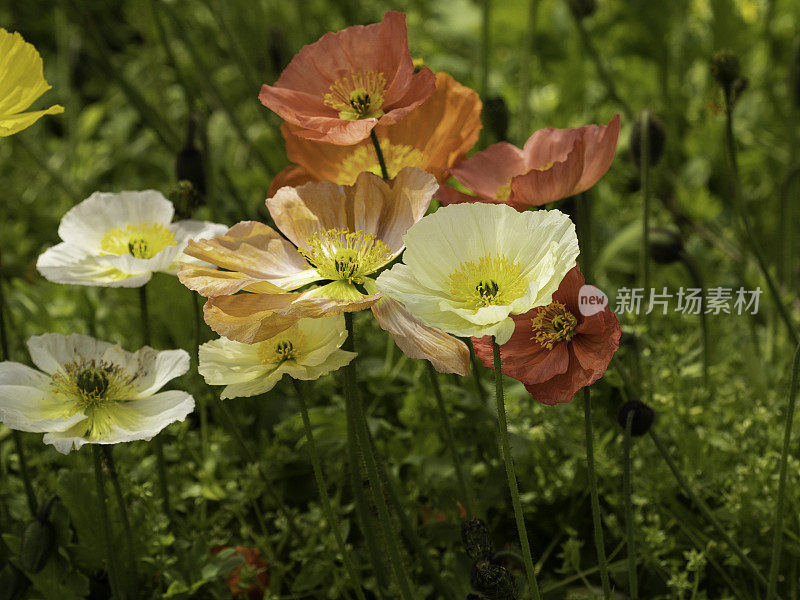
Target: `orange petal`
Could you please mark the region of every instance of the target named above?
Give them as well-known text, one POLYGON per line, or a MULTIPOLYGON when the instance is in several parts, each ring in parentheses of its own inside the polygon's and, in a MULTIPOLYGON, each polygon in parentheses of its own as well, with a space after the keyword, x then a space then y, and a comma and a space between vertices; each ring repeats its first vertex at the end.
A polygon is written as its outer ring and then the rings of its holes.
POLYGON ((441 185, 437 191, 435 197, 441 205, 445 206, 450 204, 454 204, 474 202, 487 202, 484 198, 477 196, 466 194, 448 185, 441 185))
POLYGON ((605 126, 592 125, 582 128, 584 143, 584 172, 573 193, 574 194, 580 193, 592 187, 608 170, 614 158, 620 131, 620 115, 618 114, 605 126))
POLYGON ((561 162, 557 162, 540 170, 535 168, 525 173, 512 178, 511 183, 511 194, 509 198, 509 203, 519 208, 542 205, 574 194, 574 190, 583 172, 583 143, 581 138, 574 138, 573 143, 573 148, 561 162))
POLYGON ((273 197, 279 188, 289 186, 294 187, 302 185, 309 182, 318 181, 321 179, 330 179, 328 178, 319 178, 314 176, 309 170, 302 166, 296 165, 290 165, 282 170, 271 180, 268 192, 268 197, 273 197))
POLYGON ((283 291, 281 288, 260 279, 254 278, 238 272, 224 271, 191 263, 181 262, 179 266, 178 278, 186 287, 207 297, 214 297, 228 295, 244 290, 261 293, 279 293, 283 291))
POLYGON ((522 150, 507 142, 501 142, 490 146, 452 168, 453 175, 466 187, 486 200, 493 200, 502 186, 508 185, 512 177, 524 173, 526 169, 522 150))
POLYGON ((266 199, 266 205, 274 222, 281 232, 299 248, 308 249, 307 242, 312 235, 332 229, 349 229, 347 212, 350 205, 347 195, 347 188, 328 181, 308 183, 298 187, 284 187, 278 190, 273 197, 266 199))
POLYGON ((385 296, 372 306, 372 310, 381 328, 390 333, 400 349, 411 358, 428 360, 439 373, 454 373, 464 376, 468 375, 470 371, 469 351, 466 345, 458 339, 439 330, 425 325, 409 313, 401 303, 385 296))

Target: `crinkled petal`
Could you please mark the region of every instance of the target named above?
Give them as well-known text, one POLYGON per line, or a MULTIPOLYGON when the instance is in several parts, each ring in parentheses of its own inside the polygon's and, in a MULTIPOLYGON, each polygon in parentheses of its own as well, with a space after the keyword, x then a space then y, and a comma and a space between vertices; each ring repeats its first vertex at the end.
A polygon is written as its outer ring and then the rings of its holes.
POLYGON ((501 187, 509 184, 512 178, 526 171, 523 151, 508 142, 499 142, 488 147, 484 150, 476 153, 468 159, 452 167, 452 173, 464 186, 473 191, 479 196, 489 200, 494 199, 501 187))
POLYGON ((67 335, 51 333, 31 337, 27 343, 32 362, 42 371, 50 375, 54 374, 64 365, 71 363, 95 360, 100 361, 104 359, 107 352, 116 347, 112 344, 86 335, 76 333, 67 335))
POLYGON ((0 114, 0 137, 7 137, 19 132, 32 125, 42 117, 48 115, 60 114, 64 112, 64 107, 60 105, 54 105, 46 109, 37 111, 14 114, 0 114))
POLYGON ((55 283, 90 286, 117 287, 140 287, 149 281, 152 275, 150 271, 141 272, 131 275, 120 270, 104 257, 87 254, 85 250, 69 243, 63 242, 46 250, 37 260, 37 269, 43 277, 55 283))

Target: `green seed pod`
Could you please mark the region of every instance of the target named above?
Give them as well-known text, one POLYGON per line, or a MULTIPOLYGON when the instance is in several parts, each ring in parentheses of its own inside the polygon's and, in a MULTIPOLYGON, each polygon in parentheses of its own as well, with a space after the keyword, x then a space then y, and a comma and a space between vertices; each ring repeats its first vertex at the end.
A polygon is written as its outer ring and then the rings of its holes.
MULTIPOLYGON (((650 167, 654 167, 659 161, 663 154, 666 139, 665 129, 663 123, 649 111, 647 113, 647 131, 648 163, 650 167)), ((641 161, 643 130, 645 118, 643 114, 636 120, 632 128, 630 138, 630 149, 633 160, 637 167, 641 167, 641 161)))
POLYGON ((0 600, 21 600, 28 586, 28 581, 24 574, 17 567, 8 561, 0 571, 0 600))
POLYGON ((35 574, 42 570, 56 547, 55 530, 48 520, 41 521, 35 518, 26 528, 22 536, 20 550, 19 563, 24 571, 35 574))
POLYGON ((681 239, 674 231, 657 228, 650 231, 650 254, 653 261, 659 264, 670 264, 680 261, 683 256, 683 245, 681 239))
POLYGON ((725 49, 717 52, 712 59, 711 70, 713 76, 726 93, 730 93, 733 87, 734 82, 740 77, 740 65, 738 57, 730 50, 725 49))
POLYGON ((486 561, 493 552, 493 545, 490 532, 484 521, 476 518, 462 522, 461 532, 463 545, 466 552, 474 562, 486 561))

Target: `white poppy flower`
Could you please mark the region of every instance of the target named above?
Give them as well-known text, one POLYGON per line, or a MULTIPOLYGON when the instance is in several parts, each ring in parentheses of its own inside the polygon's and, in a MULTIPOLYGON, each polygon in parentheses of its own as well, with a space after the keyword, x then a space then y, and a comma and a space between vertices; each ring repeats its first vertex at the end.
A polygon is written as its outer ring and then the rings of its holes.
POLYGON ((87 443, 111 444, 136 440, 149 440, 172 422, 184 419, 194 409, 194 399, 186 392, 177 390, 159 391, 168 381, 185 373, 189 367, 189 355, 183 350, 158 351, 146 346, 134 353, 125 352, 121 347, 83 335, 44 334, 30 338, 28 344, 31 359, 39 370, 14 362, 0 362, 0 419, 7 427, 22 431, 46 433, 43 442, 54 445, 59 452, 67 453, 87 443))
POLYGON ((199 371, 209 385, 226 385, 221 394, 222 399, 257 395, 269 391, 286 374, 296 379, 312 380, 345 366, 355 357, 356 353, 339 349, 347 337, 344 318, 341 314, 330 317, 302 319, 274 337, 252 344, 246 344, 223 338, 202 344, 199 349, 199 371))
POLYGON ((380 291, 404 304, 407 310, 425 324, 457 336, 495 336, 499 344, 505 343, 513 333, 514 323, 510 316, 549 304, 565 274, 574 266, 579 249, 574 225, 567 216, 556 210, 520 213, 510 206, 499 204, 465 203, 443 207, 410 227, 403 238, 406 245, 403 261, 377 277, 377 286, 380 291))
POLYGON ((53 282, 92 286, 139 287, 148 282, 154 272, 177 273, 179 261, 198 262, 182 253, 190 239, 210 238, 227 232, 227 226, 213 223, 188 220, 173 222, 174 206, 160 192, 148 190, 113 193, 97 192, 68 211, 61 220, 58 233, 63 242, 47 250, 38 259, 37 268, 44 277, 53 282))

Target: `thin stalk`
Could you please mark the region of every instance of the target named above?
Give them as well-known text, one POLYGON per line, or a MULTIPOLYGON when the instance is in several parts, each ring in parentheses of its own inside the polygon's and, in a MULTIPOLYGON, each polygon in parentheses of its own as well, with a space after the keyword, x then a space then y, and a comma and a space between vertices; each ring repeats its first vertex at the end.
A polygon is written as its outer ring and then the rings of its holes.
POLYGON ((466 343, 469 348, 472 374, 474 383, 478 397, 481 400, 482 404, 486 404, 486 393, 483 386, 480 371, 482 364, 478 359, 475 353, 471 338, 464 338, 466 343))
MULTIPOLYGON (((357 514, 367 546, 370 561, 375 575, 379 590, 384 591, 389 588, 389 575, 383 558, 385 554, 382 550, 382 546, 364 489, 364 483, 361 470, 362 460, 362 450, 359 445, 356 429, 356 412, 358 408, 349 394, 345 394, 345 402, 347 429, 347 441, 348 463, 352 489, 357 514)), ((351 316, 347 312, 344 319, 348 325, 348 336, 342 346, 343 350, 353 352, 355 349, 351 316)))
POLYGON ((508 433, 501 366, 500 348, 495 337, 493 337, 494 369, 497 414, 498 418, 498 429, 507 478, 513 506, 526 574, 531 592, 535 600, 541 600, 540 590, 537 581, 520 498, 508 433))
MULTIPOLYGON (((32 516, 36 516, 38 512, 38 505, 33 487, 23 444, 22 436, 19 431, 12 429, 12 437, 19 460, 20 468, 20 473, 22 477, 26 493, 27 502, 32 516)), ((8 339, 6 317, 6 305, 4 291, 4 283, 2 279, 2 262, 0 256, 0 350, 2 350, 2 360, 6 361, 11 359, 8 339)))
POLYGON ((632 438, 631 433, 634 411, 629 411, 627 415, 624 438, 623 457, 623 485, 625 520, 625 527, 626 531, 629 587, 628 593, 631 600, 638 600, 638 589, 637 562, 635 546, 635 526, 632 497, 631 458, 631 452, 632 438))
MULTIPOLYGON (((168 484, 167 472, 162 440, 160 436, 156 436, 152 441, 156 456, 157 468, 159 487, 163 502, 165 512, 169 521, 171 527, 174 523, 174 519, 168 484)), ((146 346, 151 346, 151 333, 150 326, 146 284, 139 287, 140 321, 143 345, 146 346)))
POLYGON ((377 135, 373 129, 370 133, 370 138, 373 144, 377 157, 380 167, 383 180, 388 180, 389 176, 384 157, 377 135))
POLYGON ((456 445, 455 439, 447 410, 444 403, 441 390, 436 372, 429 361, 425 361, 436 401, 439 415, 445 431, 445 442, 451 455, 452 460, 458 483, 460 495, 464 499, 466 511, 469 518, 474 518, 477 514, 475 511, 476 504, 472 488, 467 483, 466 479, 456 445))
POLYGON ((308 443, 314 472, 326 518, 334 534, 335 540, 343 559, 352 586, 359 600, 366 600, 362 588, 360 578, 342 536, 339 520, 333 510, 327 488, 308 412, 308 408, 301 385, 298 380, 292 378, 304 426, 306 438, 308 443))
POLYGON ((479 89, 481 98, 485 100, 489 92, 489 64, 491 45, 491 0, 482 0, 481 7, 481 45, 480 68, 480 87, 479 89))
MULTIPOLYGON (((192 359, 195 363, 195 371, 198 367, 200 339, 201 335, 201 327, 202 317, 197 297, 193 291, 189 290, 193 312, 193 340, 191 353, 192 359)), ((201 452, 204 463, 208 456, 209 441, 208 434, 208 406, 204 395, 198 398, 200 418, 201 452)))
MULTIPOLYGON (((706 314, 702 295, 699 304, 701 329, 703 341, 703 379, 706 390, 708 390, 709 378, 709 373, 711 361, 711 341, 708 328, 708 319, 706 314)), ((681 260, 689 273, 695 288, 704 289, 703 280, 700 271, 696 264, 686 251, 682 251, 681 256, 681 260)))
POLYGON ((523 43, 523 51, 520 57, 521 62, 520 67, 521 74, 520 79, 520 96, 521 100, 518 121, 520 129, 520 139, 523 141, 527 139, 530 128, 530 108, 529 99, 532 76, 532 59, 535 55, 535 45, 536 23, 539 0, 529 0, 528 13, 528 20, 523 43))
POLYGON ((99 506, 101 526, 102 527, 108 562, 109 581, 112 593, 112 597, 125 598, 124 594, 121 593, 119 583, 117 579, 119 571, 117 559, 112 537, 110 521, 107 506, 107 498, 105 489, 101 450, 97 444, 93 444, 92 447, 94 462, 94 467, 96 486, 96 490, 99 506))
POLYGON ((746 215, 741 194, 741 187, 735 143, 733 132, 733 109, 729 90, 725 90, 726 136, 729 158, 731 164, 734 202, 746 239, 754 256, 781 318, 785 324, 793 345, 797 345, 799 341, 796 330, 789 314, 781 299, 779 291, 769 271, 750 225, 750 221, 746 215))
POLYGON ((649 111, 643 111, 641 119, 640 162, 640 184, 642 196, 642 218, 641 263, 641 273, 645 294, 650 294, 650 229, 651 211, 649 187, 649 111))
POLYGON ((685 493, 699 509, 723 540, 763 586, 767 587, 767 580, 752 561, 741 549, 717 519, 706 503, 694 492, 688 481, 679 470, 660 438, 653 429, 650 429, 649 434, 659 452, 662 456, 676 480, 685 493))
POLYGON ((102 445, 101 447, 106 466, 107 466, 114 491, 124 530, 127 559, 129 571, 126 574, 130 585, 130 589, 132 597, 137 597, 138 577, 134 541, 126 504, 113 457, 112 449, 112 445, 102 445))
POLYGON ((610 600, 612 592, 608 572, 608 567, 605 549, 600 507, 594 453, 590 389, 587 385, 584 389, 585 438, 588 476, 589 481, 591 505, 595 543, 604 598, 610 600))
POLYGON ((800 375, 800 345, 798 345, 794 357, 792 369, 792 377, 785 422, 784 437, 780 463, 778 496, 776 500, 775 517, 773 528, 773 542, 766 600, 774 598, 780 564, 783 536, 783 523, 785 507, 785 498, 788 458, 800 375))
MULTIPOLYGON (((354 361, 344 367, 345 387, 345 394, 349 397, 351 405, 355 408, 354 412, 356 429, 359 443, 362 449, 370 485, 377 510, 380 527, 383 530, 393 572, 402 596, 406 600, 412 600, 414 596, 403 563, 397 541, 394 535, 375 456, 371 450, 369 433, 357 385, 357 375, 354 361)), ((347 328, 350 338, 353 333, 352 313, 345 313, 347 328)))
POLYGON ((581 269, 586 279, 591 279, 593 260, 591 228, 592 219, 591 216, 591 204, 588 197, 588 192, 583 192, 576 197, 576 222, 580 244, 581 269))

